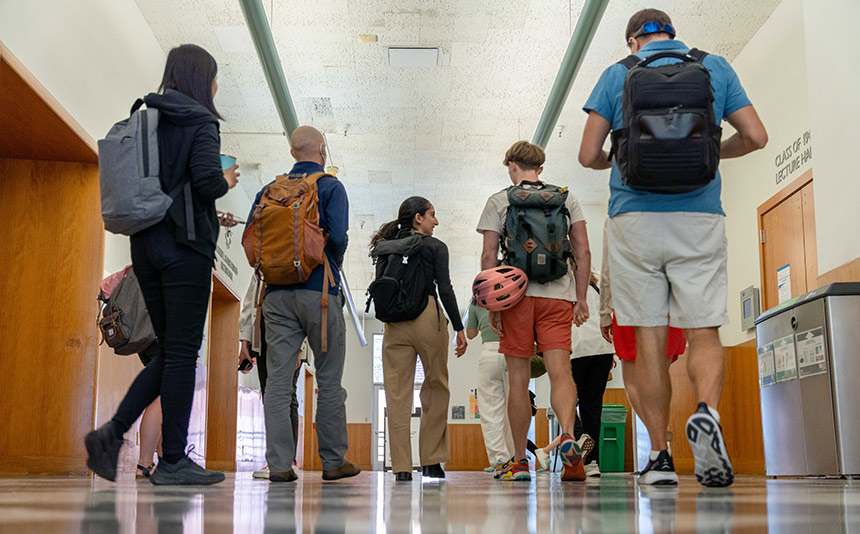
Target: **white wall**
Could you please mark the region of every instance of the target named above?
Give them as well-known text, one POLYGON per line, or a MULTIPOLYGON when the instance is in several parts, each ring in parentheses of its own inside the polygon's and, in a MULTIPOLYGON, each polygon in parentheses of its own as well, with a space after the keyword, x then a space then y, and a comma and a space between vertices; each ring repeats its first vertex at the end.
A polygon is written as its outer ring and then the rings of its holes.
MULTIPOLYGON (((739 292, 750 285, 761 287, 756 212, 758 206, 813 166, 811 161, 807 161, 777 185, 777 156, 809 129, 807 101, 806 62, 802 0, 784 0, 732 63, 749 97, 761 118, 769 134, 769 143, 764 149, 737 159, 723 160, 720 165, 723 181, 723 205, 726 212, 726 228, 728 243, 728 308, 730 323, 721 329, 722 345, 732 346, 754 337, 754 330, 741 331, 739 292)), ((820 207, 818 163, 822 159, 818 149, 821 141, 814 134, 815 188, 816 204, 820 207)), ((723 140, 734 132, 725 122, 723 140)))
POLYGON ((860 196, 860 182, 857 178, 855 158, 857 154, 856 130, 860 122, 860 99, 857 94, 860 83, 860 53, 856 41, 860 4, 857 0, 829 0, 825 2, 805 0, 804 4, 808 102, 810 122, 815 148, 814 186, 819 273, 824 273, 860 256, 860 234, 855 230, 860 224, 860 210, 856 207, 860 196))

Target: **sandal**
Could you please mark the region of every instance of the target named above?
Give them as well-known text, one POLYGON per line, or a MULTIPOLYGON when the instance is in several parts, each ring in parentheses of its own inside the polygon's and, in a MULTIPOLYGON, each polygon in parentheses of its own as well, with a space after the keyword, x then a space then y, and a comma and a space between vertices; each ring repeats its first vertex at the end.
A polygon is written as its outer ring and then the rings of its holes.
POLYGON ((155 463, 151 463, 147 468, 139 464, 136 466, 138 471, 136 474, 136 478, 139 478, 141 476, 145 478, 149 478, 154 470, 155 466, 155 463))

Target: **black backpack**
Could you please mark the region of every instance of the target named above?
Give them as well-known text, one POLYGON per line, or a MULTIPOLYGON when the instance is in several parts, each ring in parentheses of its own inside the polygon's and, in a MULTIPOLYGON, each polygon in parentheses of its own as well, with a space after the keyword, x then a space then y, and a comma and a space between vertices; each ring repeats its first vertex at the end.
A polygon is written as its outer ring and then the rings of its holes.
POLYGON ((624 184, 636 190, 667 194, 686 193, 703 187, 715 178, 718 165, 722 129, 716 123, 712 105, 714 100, 709 71, 701 64, 707 53, 693 48, 688 54, 668 51, 654 54, 643 60, 632 54, 619 63, 629 69, 623 86, 623 127, 613 132, 610 159, 615 156, 624 184), (651 62, 664 58, 677 58, 683 61, 649 68, 651 62))
POLYGON ((404 237, 382 240, 373 247, 371 255, 377 266, 377 276, 369 286, 366 312, 369 312, 371 302, 374 303, 376 318, 385 323, 403 322, 415 319, 424 311, 428 302, 428 291, 433 280, 428 280, 418 254, 423 247, 428 236, 414 233, 404 237))

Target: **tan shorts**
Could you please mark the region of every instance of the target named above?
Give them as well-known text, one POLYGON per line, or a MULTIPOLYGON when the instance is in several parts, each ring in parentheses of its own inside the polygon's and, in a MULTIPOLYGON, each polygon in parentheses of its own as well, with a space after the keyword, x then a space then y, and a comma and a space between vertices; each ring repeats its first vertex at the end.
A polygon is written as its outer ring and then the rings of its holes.
POLYGON ((727 246, 724 217, 716 214, 688 212, 631 212, 617 215, 609 220, 607 230, 612 297, 617 320, 619 325, 648 327, 668 325, 679 328, 694 328, 717 327, 728 323, 727 308, 727 246))

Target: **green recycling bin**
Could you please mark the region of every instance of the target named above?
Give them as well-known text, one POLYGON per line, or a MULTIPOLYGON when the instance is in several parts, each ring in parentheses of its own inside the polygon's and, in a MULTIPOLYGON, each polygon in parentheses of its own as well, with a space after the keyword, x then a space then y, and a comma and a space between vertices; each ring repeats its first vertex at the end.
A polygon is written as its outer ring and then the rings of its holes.
POLYGON ((599 440, 599 467, 602 472, 623 472, 624 468, 625 442, 625 429, 628 410, 623 405, 613 404, 603 404, 601 419, 601 426, 599 440))

